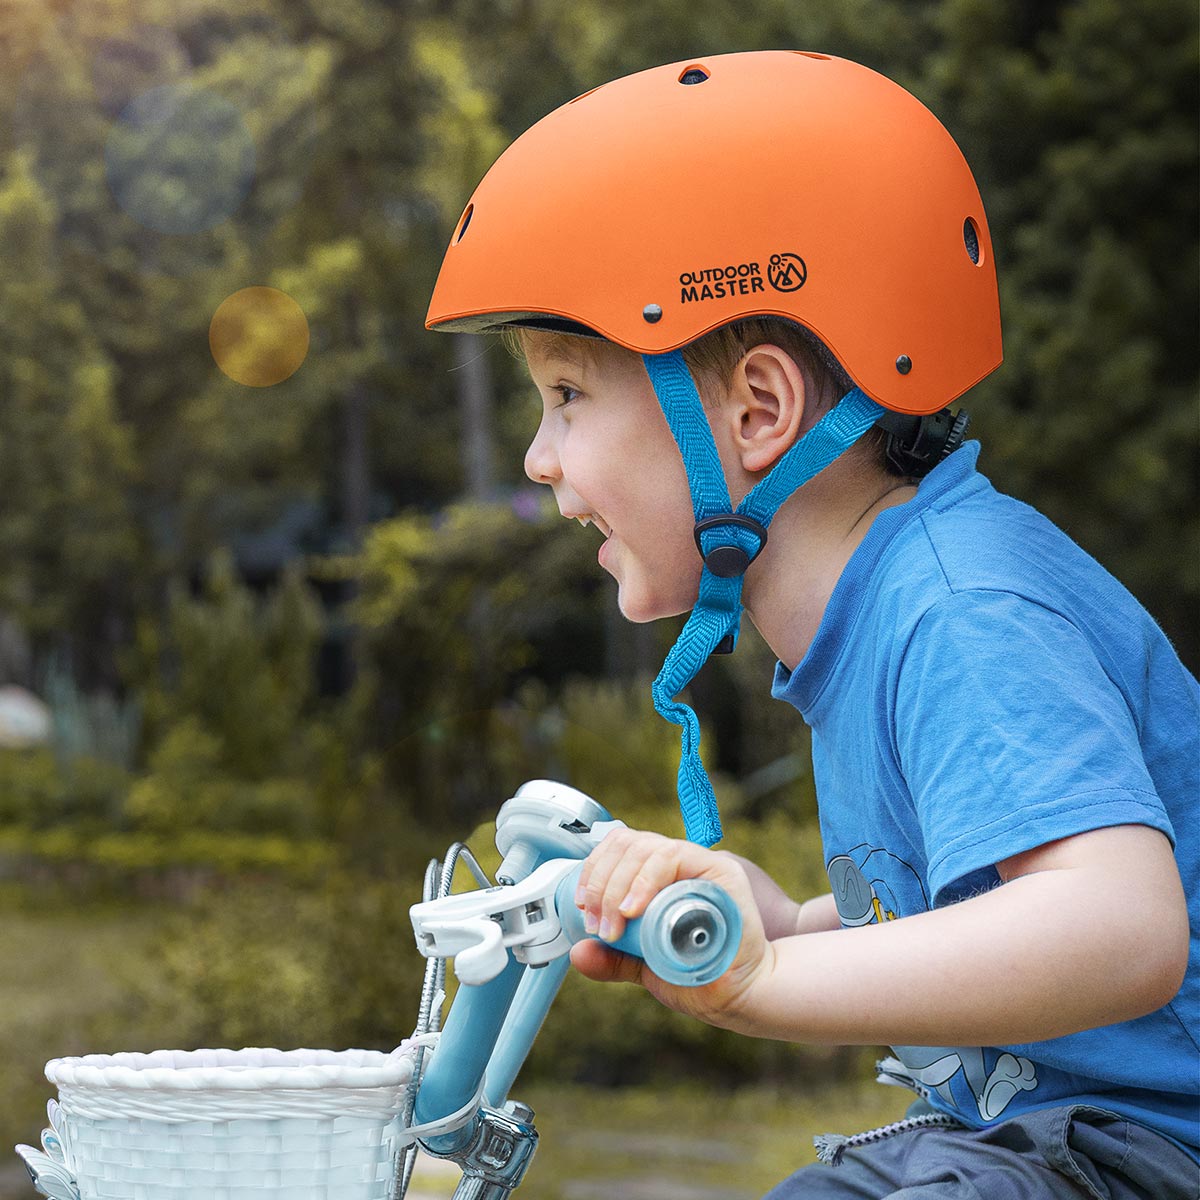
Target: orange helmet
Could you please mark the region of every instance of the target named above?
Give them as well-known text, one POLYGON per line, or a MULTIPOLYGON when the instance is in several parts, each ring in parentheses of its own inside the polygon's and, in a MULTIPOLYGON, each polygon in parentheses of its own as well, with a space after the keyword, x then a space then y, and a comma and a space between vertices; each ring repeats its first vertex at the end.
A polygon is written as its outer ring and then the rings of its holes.
POLYGON ((907 91, 872 70, 844 59, 804 52, 765 51, 717 55, 647 70, 600 86, 551 112, 503 152, 472 195, 447 250, 426 320, 430 329, 475 331, 526 323, 585 329, 641 354, 661 354, 686 345, 714 328, 748 316, 775 315, 801 323, 827 345, 860 389, 888 409, 913 415, 938 412, 1001 362, 999 306, 991 243, 979 191, 960 151, 938 119, 907 91))
POLYGON ((965 414, 952 420, 944 407, 996 367, 1001 359, 999 306, 990 240, 978 190, 959 149, 935 117, 908 92, 868 68, 817 53, 773 51, 718 56, 651 69, 601 86, 554 111, 519 138, 490 169, 465 209, 444 259, 426 320, 430 329, 479 331, 517 323, 598 335, 640 354, 684 461, 695 514, 695 541, 704 563, 695 607, 652 687, 655 707, 683 731, 678 790, 688 838, 710 846, 722 835, 715 797, 699 755, 699 724, 691 708, 675 699, 710 654, 732 648, 739 628, 743 573, 766 543, 769 525, 782 502, 876 423, 887 429, 901 461, 930 466, 963 436, 965 414), (857 385, 786 451, 734 509, 703 406, 680 350, 706 333, 741 318, 767 315, 793 320, 813 332, 833 353, 857 385))

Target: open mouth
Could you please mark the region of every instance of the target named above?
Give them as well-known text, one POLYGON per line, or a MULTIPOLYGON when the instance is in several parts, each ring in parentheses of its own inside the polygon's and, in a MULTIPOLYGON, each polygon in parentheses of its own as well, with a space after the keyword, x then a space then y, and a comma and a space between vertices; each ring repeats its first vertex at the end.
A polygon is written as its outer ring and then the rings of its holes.
POLYGON ((603 519, 594 513, 580 516, 576 518, 585 529, 590 525, 594 525, 602 534, 606 540, 611 536, 612 530, 603 519))

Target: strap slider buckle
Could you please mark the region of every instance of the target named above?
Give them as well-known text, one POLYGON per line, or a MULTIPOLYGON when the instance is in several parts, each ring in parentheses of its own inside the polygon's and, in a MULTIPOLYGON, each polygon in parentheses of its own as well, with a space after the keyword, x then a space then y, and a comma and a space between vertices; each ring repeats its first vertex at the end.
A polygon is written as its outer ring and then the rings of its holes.
POLYGON ((694 540, 704 562, 713 575, 722 578, 734 578, 743 574, 762 551, 767 542, 768 534, 766 527, 752 518, 739 514, 719 514, 697 522, 694 528, 694 540), (746 529, 757 537, 758 545, 752 554, 735 544, 726 543, 715 547, 706 553, 700 535, 710 529, 729 525, 746 529))

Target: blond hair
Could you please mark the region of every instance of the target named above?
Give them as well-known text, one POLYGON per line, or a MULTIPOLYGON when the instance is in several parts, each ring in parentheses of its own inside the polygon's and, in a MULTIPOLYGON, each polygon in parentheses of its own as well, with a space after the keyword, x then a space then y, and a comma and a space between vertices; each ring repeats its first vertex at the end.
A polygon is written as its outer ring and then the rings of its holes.
MULTIPOLYGON (((829 410, 855 385, 829 348, 815 334, 794 321, 774 316, 747 317, 715 329, 682 348, 682 355, 703 398, 709 403, 727 388, 735 368, 748 351, 757 345, 772 344, 784 350, 795 360, 813 391, 817 411, 829 410)), ((597 337, 539 326, 538 333, 557 354, 579 362, 592 358, 595 347, 607 343, 597 337)), ((887 435, 880 429, 873 429, 863 436, 851 451, 889 474, 899 474, 888 463, 885 448, 887 435)), ((505 346, 516 358, 525 359, 527 330, 520 326, 503 326, 499 331, 505 346)))
MULTIPOLYGON (((703 395, 713 385, 723 388, 728 385, 737 364, 755 345, 774 344, 789 353, 804 372, 809 383, 815 386, 820 407, 830 407, 854 385, 828 348, 814 334, 798 324, 784 318, 765 316, 746 318, 713 330, 683 348, 682 355, 703 395)), ((539 334, 555 352, 573 359, 587 358, 599 340, 585 335, 551 329, 539 329, 539 334)), ((518 326, 505 326, 499 331, 505 347, 517 358, 525 358, 525 328, 518 326)))

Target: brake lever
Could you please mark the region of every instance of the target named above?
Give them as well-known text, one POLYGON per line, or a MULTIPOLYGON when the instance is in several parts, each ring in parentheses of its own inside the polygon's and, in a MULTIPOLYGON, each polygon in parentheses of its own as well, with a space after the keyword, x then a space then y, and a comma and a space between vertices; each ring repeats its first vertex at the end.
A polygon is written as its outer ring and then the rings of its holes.
POLYGON ((581 864, 576 859, 555 859, 544 863, 519 882, 453 895, 413 905, 409 911, 419 952, 427 958, 454 958, 454 972, 462 984, 479 985, 494 979, 506 966, 509 949, 520 962, 534 967, 544 965, 568 952, 572 941, 566 936, 555 906, 555 894, 562 879, 581 864))

